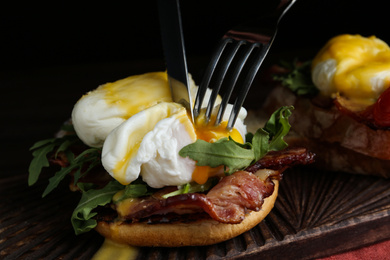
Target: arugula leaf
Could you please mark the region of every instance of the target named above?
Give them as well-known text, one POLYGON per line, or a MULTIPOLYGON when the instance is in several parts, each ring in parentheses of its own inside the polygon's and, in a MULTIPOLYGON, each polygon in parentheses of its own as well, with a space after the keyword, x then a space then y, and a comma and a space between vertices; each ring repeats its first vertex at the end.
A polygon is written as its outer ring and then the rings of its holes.
POLYGON ((93 218, 97 213, 91 211, 99 206, 103 206, 111 202, 113 195, 125 187, 116 181, 110 181, 104 188, 95 190, 96 189, 90 189, 82 193, 82 196, 80 200, 71 217, 71 221, 76 235, 83 234, 81 233, 87 232, 96 227, 97 221, 93 218))
MULTIPOLYGON (((44 191, 42 195, 42 197, 44 197, 57 187, 61 180, 63 180, 67 174, 69 174, 74 168, 74 166, 70 166, 66 167, 62 167, 59 171, 55 173, 55 175, 49 179, 49 184, 44 191)), ((71 162, 75 159, 73 159, 74 155, 72 153, 68 152, 66 154, 69 161, 70 162, 71 162)))
POLYGON ((264 128, 270 135, 271 140, 268 149, 271 151, 278 151, 283 149, 288 146, 286 142, 283 139, 288 133, 291 126, 289 123, 288 118, 292 113, 291 110, 294 108, 291 106, 289 107, 282 107, 273 113, 270 118, 267 122, 264 128))
MULTIPOLYGON (((75 158, 73 153, 70 148, 78 144, 82 144, 81 140, 74 134, 68 134, 60 138, 53 138, 44 140, 37 142, 31 147, 33 158, 29 167, 29 172, 28 183, 30 186, 36 183, 44 167, 50 166, 48 156, 51 152, 56 158, 60 152, 64 153, 68 161, 69 165, 60 169, 49 179, 49 183, 42 195, 43 198, 48 195, 51 191, 55 189, 58 185, 70 172, 74 171, 74 183, 76 184, 81 176, 81 168, 83 168, 83 175, 87 174, 91 169, 100 164, 100 158, 101 150, 97 148, 91 148, 84 151, 75 158)), ((62 128, 71 133, 74 128, 65 124, 62 128)))
POLYGON ((188 145, 184 147, 180 150, 179 155, 183 157, 189 157, 197 161, 197 166, 205 166, 216 167, 222 165, 226 165, 229 169, 228 173, 230 174, 249 165, 254 159, 254 155, 253 150, 243 148, 231 139, 223 138, 214 143, 209 143, 205 141, 199 139, 194 143, 188 145))
POLYGON ((318 89, 317 89, 312 81, 311 76, 311 61, 305 62, 299 65, 296 59, 291 63, 286 62, 281 60, 281 66, 288 69, 290 72, 286 74, 282 75, 275 75, 273 80, 281 81, 282 85, 286 86, 291 90, 298 95, 315 95, 318 93, 318 89))
POLYGON ((71 145, 77 142, 81 142, 76 135, 67 135, 61 138, 52 138, 36 142, 29 150, 34 152, 32 152, 33 158, 29 166, 29 173, 28 182, 29 186, 35 184, 39 178, 40 175, 43 168, 49 166, 48 154, 52 152, 57 156, 59 151, 66 151, 69 147, 71 145))
POLYGON ((184 185, 177 190, 167 194, 163 195, 162 197, 166 199, 167 198, 178 195, 183 194, 189 193, 204 192, 211 189, 214 186, 218 183, 218 178, 210 178, 203 184, 199 184, 194 182, 192 183, 188 183, 184 185))
POLYGON ((77 187, 83 192, 85 192, 91 189, 95 189, 97 185, 93 183, 83 183, 79 182, 78 184, 77 182, 77 187))
POLYGON ((291 114, 292 106, 283 106, 273 113, 265 125, 265 127, 260 129, 253 135, 249 135, 250 141, 244 144, 241 144, 236 142, 230 138, 223 138, 214 143, 209 143, 202 140, 198 140, 194 143, 187 145, 180 150, 179 155, 183 157, 188 157, 196 161, 198 166, 205 166, 216 167, 222 165, 228 167, 228 174, 231 174, 236 171, 247 167, 266 155, 270 151, 274 151, 281 150, 287 147, 287 143, 283 140, 284 136, 289 132, 291 126, 288 121, 288 118, 291 114))
POLYGON ((116 198, 115 199, 115 203, 119 202, 128 198, 137 198, 139 197, 153 194, 149 187, 146 183, 134 183, 133 181, 133 183, 126 186, 123 192, 120 197, 116 198))
POLYGON ((269 149, 269 133, 265 130, 261 128, 259 129, 258 129, 253 137, 252 141, 255 159, 255 162, 259 160, 261 158, 265 156, 269 149))
POLYGON ((36 142, 29 150, 31 151, 46 145, 49 144, 54 143, 52 142, 56 141, 56 138, 49 138, 51 139, 47 139, 36 142))
POLYGON ((47 159, 47 155, 55 148, 56 144, 54 143, 54 139, 49 139, 37 143, 30 149, 38 149, 32 153, 33 157, 33 158, 30 164, 29 169, 28 185, 30 186, 36 183, 38 179, 43 167, 48 167, 49 165, 49 160, 47 159))
POLYGON ((84 151, 75 158, 73 153, 69 151, 65 151, 67 158, 69 162, 69 166, 61 168, 58 172, 56 172, 54 176, 49 179, 49 184, 44 191, 42 197, 44 197, 54 190, 65 177, 74 170, 76 170, 74 177, 74 183, 76 183, 80 177, 81 168, 86 164, 91 163, 88 167, 83 174, 87 174, 93 167, 97 165, 96 161, 100 163, 100 150, 96 148, 91 148, 84 151))

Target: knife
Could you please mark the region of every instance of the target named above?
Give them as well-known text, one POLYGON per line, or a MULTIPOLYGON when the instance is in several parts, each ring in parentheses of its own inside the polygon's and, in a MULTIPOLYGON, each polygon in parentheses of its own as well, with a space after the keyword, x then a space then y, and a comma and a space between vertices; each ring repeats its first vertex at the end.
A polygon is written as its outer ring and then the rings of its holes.
POLYGON ((180 11, 179 0, 158 0, 158 8, 162 41, 165 59, 168 75, 168 79, 171 90, 173 101, 182 104, 190 112, 192 121, 194 121, 193 112, 193 108, 189 85, 188 82, 188 74, 184 42, 184 38, 182 28, 182 24, 180 11))

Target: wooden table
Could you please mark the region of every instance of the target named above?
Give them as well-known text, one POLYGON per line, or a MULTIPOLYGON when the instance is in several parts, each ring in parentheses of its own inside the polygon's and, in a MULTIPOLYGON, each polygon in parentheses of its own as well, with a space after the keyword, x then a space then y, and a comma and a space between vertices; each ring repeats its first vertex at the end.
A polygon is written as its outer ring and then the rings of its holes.
MULTIPOLYGON (((47 184, 47 179, 42 179, 32 187, 27 186, 27 171, 31 156, 28 149, 35 141, 50 137, 56 132, 61 123, 69 118, 73 105, 81 95, 103 83, 139 73, 163 69, 161 62, 144 61, 118 64, 89 65, 24 71, 2 71, 0 77, 0 84, 2 93, 1 112, 1 145, 0 198, 0 258, 4 259, 48 257, 46 258, 89 259, 103 242, 102 238, 94 232, 75 237, 70 222, 70 215, 79 198, 77 194, 69 194, 65 185, 44 199, 39 198, 47 184)), ((199 248, 195 247, 177 248, 146 248, 140 250, 140 258, 161 259, 251 259, 310 259, 324 257, 369 245, 390 239, 390 180, 342 173, 332 173, 310 168, 296 168, 286 172, 281 183, 280 193, 275 207, 267 218, 252 230, 234 239, 216 245, 199 248)))

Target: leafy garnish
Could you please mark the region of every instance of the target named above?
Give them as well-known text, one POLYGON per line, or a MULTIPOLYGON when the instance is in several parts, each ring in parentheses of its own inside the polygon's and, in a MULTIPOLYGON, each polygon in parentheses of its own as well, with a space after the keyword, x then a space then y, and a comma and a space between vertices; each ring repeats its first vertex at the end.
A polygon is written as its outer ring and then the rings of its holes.
POLYGON ((182 157, 188 157, 196 161, 198 166, 205 166, 216 167, 222 165, 226 166, 228 169, 227 173, 230 174, 238 170, 244 169, 254 163, 265 155, 269 151, 283 150, 287 145, 283 138, 288 133, 291 126, 288 121, 288 118, 291 114, 292 106, 283 106, 273 113, 264 128, 259 129, 253 136, 250 142, 243 144, 238 143, 229 137, 221 139, 214 143, 209 143, 202 140, 198 140, 194 143, 188 145, 182 148, 179 153, 182 157))
POLYGON ((28 182, 29 186, 30 186, 36 183, 44 167, 49 167, 50 165, 48 157, 49 153, 53 153, 55 158, 57 157, 59 152, 64 152, 69 149, 70 146, 78 142, 81 142, 77 136, 72 134, 73 135, 66 135, 60 138, 53 138, 40 141, 36 142, 29 150, 34 152, 32 152, 33 158, 30 164, 29 169, 29 175, 28 182))
POLYGON ((65 126, 62 128, 71 133, 60 138, 53 138, 37 142, 31 147, 33 158, 29 167, 29 175, 28 182, 29 186, 35 184, 39 178, 43 168, 50 166, 49 159, 48 160, 50 153, 55 160, 59 155, 59 153, 63 153, 65 155, 67 162, 67 166, 63 167, 58 171, 49 180, 49 184, 43 193, 42 197, 44 197, 57 187, 58 185, 70 172, 74 172, 74 183, 76 184, 78 180, 96 166, 100 164, 101 149, 96 148, 92 148, 85 150, 80 154, 76 155, 71 151, 71 147, 78 145, 83 145, 81 141, 76 134, 73 134, 71 126, 65 126))
POLYGON ((120 196, 115 198, 115 204, 127 198, 136 198, 153 194, 152 189, 144 182, 140 179, 138 179, 131 184, 125 186, 114 180, 108 183, 104 188, 98 189, 94 189, 93 184, 83 183, 78 183, 79 188, 83 191, 82 196, 78 205, 75 209, 72 215, 71 220, 76 235, 87 232, 97 226, 97 221, 93 218, 97 213, 92 211, 99 206, 105 206, 113 201, 114 195, 118 193, 120 196))
POLYGON ((47 157, 48 154, 56 147, 56 143, 57 139, 53 138, 54 139, 49 139, 38 142, 33 145, 30 149, 30 150, 34 150, 32 154, 33 158, 30 164, 29 169, 29 174, 28 183, 30 186, 36 183, 43 168, 49 166, 49 161, 47 157))
POLYGON ((182 148, 179 153, 180 156, 185 157, 187 156, 196 161, 198 166, 205 166, 216 167, 222 165, 230 167, 228 173, 230 174, 237 170, 249 165, 254 159, 254 154, 253 150, 243 148, 238 144, 231 139, 223 138, 214 143, 209 143, 205 141, 199 139, 194 143, 188 145, 182 148))
POLYGON ((71 151, 67 150, 65 152, 67 158, 70 166, 63 167, 57 172, 56 172, 54 176, 49 179, 49 184, 43 193, 42 197, 44 197, 57 187, 60 182, 70 173, 75 170, 74 179, 75 184, 81 176, 82 178, 81 171, 83 169, 83 175, 87 174, 90 170, 100 162, 100 153, 101 155, 100 149, 95 148, 91 148, 84 151, 76 157, 74 155, 71 151), (84 165, 88 165, 88 169, 84 169, 84 165))
POLYGON ((282 85, 288 87, 292 91, 298 95, 315 95, 318 93, 318 89, 317 89, 312 81, 311 76, 311 61, 303 62, 305 63, 299 64, 296 60, 292 63, 281 61, 281 66, 289 70, 288 74, 276 75, 274 76, 274 80, 281 81, 282 85))
POLYGON ((110 181, 104 188, 100 189, 90 189, 82 193, 82 196, 80 200, 71 217, 71 221, 76 235, 87 232, 96 227, 97 221, 93 218, 97 213, 92 211, 99 206, 104 206, 112 201, 113 195, 125 187, 116 181, 110 181))
POLYGON ((117 203, 123 200, 130 198, 138 198, 138 197, 150 195, 154 193, 154 189, 153 189, 149 186, 140 178, 139 178, 130 184, 125 186, 125 188, 121 194, 116 198, 115 199, 115 203, 117 203))
POLYGON ((209 190, 218 183, 218 178, 210 178, 203 184, 199 184, 194 182, 183 185, 177 190, 167 194, 163 195, 162 197, 166 199, 167 198, 178 195, 182 194, 193 193, 204 192, 209 190))
POLYGON ((291 110, 294 108, 290 107, 281 107, 272 114, 270 118, 265 125, 264 130, 270 134, 270 138, 269 149, 271 151, 278 151, 283 149, 288 146, 286 142, 282 139, 288 134, 291 126, 289 123, 288 119, 292 113, 291 110))

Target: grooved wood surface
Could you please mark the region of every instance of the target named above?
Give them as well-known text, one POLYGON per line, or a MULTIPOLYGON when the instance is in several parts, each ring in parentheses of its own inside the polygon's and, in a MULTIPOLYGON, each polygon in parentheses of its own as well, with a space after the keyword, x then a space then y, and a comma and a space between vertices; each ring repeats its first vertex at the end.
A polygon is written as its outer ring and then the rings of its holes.
MULTIPOLYGON (((309 259, 322 257, 367 245, 390 238, 390 180, 342 173, 330 173, 308 168, 298 168, 285 172, 277 201, 274 208, 266 219, 253 229, 233 239, 216 245, 201 247, 167 248, 140 248, 138 259, 244 259, 261 257, 263 259, 309 259)), ((25 180, 27 176, 23 174, 1 178, 0 205, 0 258, 5 259, 48 257, 46 259, 89 259, 100 246, 103 240, 97 233, 92 232, 79 236, 74 236, 70 221, 70 215, 79 198, 77 194, 69 194, 65 185, 45 199, 39 198, 47 182, 41 180, 36 186, 27 187, 25 180)))
MULTIPOLYGON (((0 104, 0 114, 2 122, 0 130, 1 149, 0 172, 0 259, 90 259, 104 240, 95 231, 79 236, 74 235, 70 221, 70 216, 79 199, 78 193, 70 194, 65 184, 42 200, 41 195, 47 184, 47 178, 41 178, 37 184, 31 187, 27 186, 27 173, 31 155, 28 149, 35 142, 52 136, 63 122, 69 118, 73 105, 81 95, 103 83, 122 78, 133 74, 162 69, 162 63, 144 62, 130 63, 45 69, 30 71, 9 71, 0 73, 0 83, 4 96, 0 104)), ((205 247, 165 248, 142 248, 138 259, 259 259, 313 259, 338 253, 390 239, 390 180, 374 177, 340 173, 334 173, 308 168, 295 168, 285 172, 276 205, 267 218, 252 230, 238 237, 220 244, 205 247)), ((250 93, 250 99, 262 99, 250 93)))

